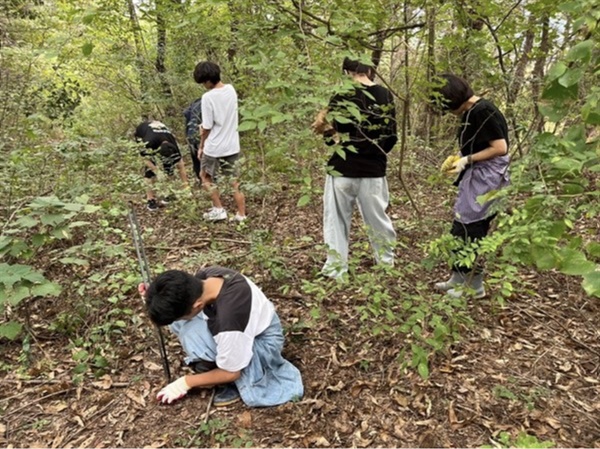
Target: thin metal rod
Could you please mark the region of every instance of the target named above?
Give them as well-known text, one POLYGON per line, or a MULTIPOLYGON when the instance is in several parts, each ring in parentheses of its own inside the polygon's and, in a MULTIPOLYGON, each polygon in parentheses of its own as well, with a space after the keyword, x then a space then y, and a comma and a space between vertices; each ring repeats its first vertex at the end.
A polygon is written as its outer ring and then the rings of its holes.
MULTIPOLYGON (((132 232, 133 240, 138 260, 143 283, 147 286, 151 283, 151 275, 138 222, 136 213, 133 205, 131 203, 128 215, 129 222, 132 232)), ((163 365, 163 369, 167 382, 171 382, 171 378, 170 367, 166 351, 166 348, 163 334, 159 325, 154 325, 159 344, 159 350, 163 365)))

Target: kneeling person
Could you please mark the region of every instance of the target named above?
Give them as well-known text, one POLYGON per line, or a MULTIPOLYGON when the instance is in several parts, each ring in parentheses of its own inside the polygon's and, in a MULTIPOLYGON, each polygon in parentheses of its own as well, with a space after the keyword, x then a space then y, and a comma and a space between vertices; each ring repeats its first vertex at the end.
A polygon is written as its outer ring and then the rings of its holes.
POLYGON ((164 403, 170 403, 186 395, 191 388, 219 386, 214 399, 214 406, 227 405, 241 398, 246 405, 256 407, 277 405, 303 397, 303 386, 300 371, 282 356, 284 337, 280 321, 273 304, 253 282, 238 272, 225 268, 215 266, 201 269, 194 275, 178 270, 165 271, 146 290, 141 286, 142 293, 145 293, 147 310, 152 321, 158 325, 169 325, 180 341, 187 356, 185 362, 197 373, 184 376, 169 384, 158 393, 157 399, 164 403))
POLYGON ((145 148, 140 152, 141 156, 145 157, 145 165, 144 176, 148 184, 146 191, 147 201, 147 207, 150 211, 158 209, 158 205, 154 191, 152 187, 156 179, 157 163, 157 158, 161 161, 164 173, 168 176, 172 176, 174 172, 174 168, 177 167, 179 175, 185 186, 189 185, 182 157, 175 138, 169 129, 162 122, 154 120, 155 121, 144 121, 137 126, 135 133, 136 140, 145 143, 145 148))

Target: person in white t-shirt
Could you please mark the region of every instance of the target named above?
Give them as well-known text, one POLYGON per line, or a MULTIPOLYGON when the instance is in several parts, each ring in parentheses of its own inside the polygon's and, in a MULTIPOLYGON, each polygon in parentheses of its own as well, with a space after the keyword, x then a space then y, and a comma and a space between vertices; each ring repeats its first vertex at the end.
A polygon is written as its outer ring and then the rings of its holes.
POLYGON ((247 406, 256 407, 273 406, 300 399, 304 391, 301 373, 293 364, 282 356, 284 336, 280 320, 272 303, 255 283, 240 273, 224 267, 212 266, 199 269, 195 275, 179 270, 169 270, 162 273, 148 286, 140 284, 138 288, 145 300, 149 317, 157 326, 169 325, 180 341, 186 355, 185 362, 195 372, 179 378, 159 391, 156 398, 163 403, 170 404, 182 398, 194 387, 217 387, 213 402, 214 406, 227 406, 241 399, 247 406))
POLYGON ((232 180, 233 194, 237 209, 237 213, 232 220, 240 222, 246 220, 245 198, 239 187, 237 164, 239 158, 240 150, 238 127, 238 104, 236 91, 231 84, 225 84, 221 81, 220 68, 216 63, 204 61, 197 64, 194 71, 194 78, 197 83, 202 85, 208 90, 202 97, 202 123, 200 127, 200 145, 198 151, 198 157, 201 161, 201 169, 200 176, 204 187, 210 194, 213 206, 203 217, 209 221, 218 221, 227 219, 227 213, 223 207, 218 189, 214 184, 214 180, 218 174, 230 176, 232 180))

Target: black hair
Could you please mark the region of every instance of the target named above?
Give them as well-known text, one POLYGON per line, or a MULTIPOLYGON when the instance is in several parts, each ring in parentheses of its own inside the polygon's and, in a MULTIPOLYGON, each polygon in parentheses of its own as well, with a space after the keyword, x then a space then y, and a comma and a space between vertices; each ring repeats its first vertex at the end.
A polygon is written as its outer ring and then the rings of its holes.
POLYGON ((467 81, 460 77, 452 74, 441 74, 438 77, 443 84, 433 89, 432 102, 444 111, 451 111, 459 109, 462 104, 474 95, 473 89, 470 86, 467 81))
POLYGON ((369 76, 374 71, 371 65, 364 64, 357 60, 352 60, 346 56, 343 61, 342 68, 343 71, 348 71, 366 75, 369 76))
POLYGON ((172 323, 191 313, 193 305, 203 294, 203 285, 202 281, 194 276, 179 270, 168 270, 159 275, 150 285, 147 290, 146 297, 146 306, 148 315, 153 322, 158 325, 167 325, 172 323))
POLYGON ((214 84, 218 84, 221 80, 220 71, 220 67, 215 63, 208 61, 204 61, 197 64, 194 70, 193 76, 195 81, 199 84, 209 81, 214 84))

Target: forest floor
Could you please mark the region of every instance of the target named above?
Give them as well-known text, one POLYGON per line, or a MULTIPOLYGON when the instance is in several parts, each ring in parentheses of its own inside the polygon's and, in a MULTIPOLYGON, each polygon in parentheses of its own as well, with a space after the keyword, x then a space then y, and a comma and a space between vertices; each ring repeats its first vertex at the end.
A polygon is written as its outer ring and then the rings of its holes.
MULTIPOLYGON (((316 276, 322 262, 320 198, 315 198, 311 206, 297 208, 298 195, 286 188, 261 198, 248 196, 249 221, 241 227, 226 222, 211 224, 178 217, 181 206, 171 205, 158 212, 147 212, 140 201, 138 212, 142 226, 154 228, 145 238, 149 260, 170 268, 213 262, 244 269, 275 303, 287 335, 284 355, 301 370, 306 391, 301 401, 271 408, 251 409, 239 403, 219 410, 209 406, 210 390, 194 392, 171 406, 159 405, 154 396, 165 383, 156 342, 133 287, 128 293, 135 315, 123 332, 111 335, 111 369, 101 377, 84 376, 82 383, 73 383, 73 362, 70 338, 49 331, 50 319, 69 309, 67 301, 42 299, 31 304, 28 313, 34 338, 29 342, 32 359, 24 377, 23 370, 5 371, 0 388, 0 446, 17 447, 447 447, 515 446, 544 447, 541 442, 552 442, 555 447, 600 447, 600 302, 585 295, 576 279, 551 272, 539 273, 519 267, 519 274, 526 288, 520 288, 502 305, 490 298, 467 303, 470 324, 461 325, 461 337, 449 350, 430 356, 430 375, 425 381, 414 369, 402 367, 398 360, 411 344, 392 332, 371 333, 372 320, 361 320, 360 306, 370 302, 352 280, 343 286, 316 276), (244 265, 246 260, 263 260, 257 267, 244 265), (264 246, 250 240, 265 237, 264 246)), ((394 180, 391 191, 395 193, 390 212, 398 231, 397 270, 406 274, 396 282, 418 289, 423 298, 440 298, 431 289, 432 282, 446 275, 441 267, 433 272, 423 267, 424 247, 418 243, 436 238, 446 227, 450 214, 448 189, 444 186, 439 193, 420 187, 412 192, 426 221, 419 225, 407 200, 394 180)), ((168 334, 168 352, 174 377, 188 372, 176 339, 168 334)), ((2 345, 0 360, 3 366, 22 366, 22 342, 2 345)), ((353 232, 353 251, 365 242, 357 215, 353 232)), ((368 257, 363 257, 357 270, 377 276, 368 257)), ((112 320, 104 308, 97 319, 112 320)), ((129 233, 124 216, 121 229, 129 233)))

